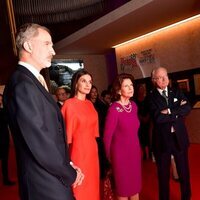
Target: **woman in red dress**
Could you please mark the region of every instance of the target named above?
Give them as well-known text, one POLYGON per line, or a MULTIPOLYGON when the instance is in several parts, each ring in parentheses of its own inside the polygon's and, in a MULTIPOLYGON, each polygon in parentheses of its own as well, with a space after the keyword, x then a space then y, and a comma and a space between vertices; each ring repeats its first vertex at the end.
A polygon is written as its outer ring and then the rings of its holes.
POLYGON ((70 99, 66 100, 62 108, 62 113, 65 119, 66 127, 67 140, 69 144, 71 159, 76 166, 79 166, 85 176, 85 177, 81 185, 73 189, 76 200, 100 200, 99 187, 99 173, 98 152, 96 139, 99 135, 98 128, 98 116, 96 111, 91 101, 86 99, 86 95, 90 92, 92 85, 92 76, 88 72, 84 70, 80 70, 74 74, 72 78, 71 97, 70 99))

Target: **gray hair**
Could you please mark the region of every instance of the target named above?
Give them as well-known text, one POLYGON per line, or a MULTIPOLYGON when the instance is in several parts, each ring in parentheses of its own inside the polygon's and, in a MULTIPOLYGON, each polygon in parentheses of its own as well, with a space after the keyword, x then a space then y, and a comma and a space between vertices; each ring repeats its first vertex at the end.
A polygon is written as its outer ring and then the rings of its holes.
POLYGON ((23 25, 20 28, 16 37, 16 45, 18 49, 19 58, 21 56, 21 52, 24 48, 23 46, 25 42, 38 35, 39 34, 38 31, 39 28, 44 30, 48 32, 49 33, 50 33, 49 29, 45 27, 38 24, 31 23, 27 23, 23 25))
POLYGON ((167 69, 164 67, 156 67, 158 68, 154 68, 151 73, 151 79, 153 80, 155 77, 156 72, 161 69, 165 70, 167 74, 167 69))

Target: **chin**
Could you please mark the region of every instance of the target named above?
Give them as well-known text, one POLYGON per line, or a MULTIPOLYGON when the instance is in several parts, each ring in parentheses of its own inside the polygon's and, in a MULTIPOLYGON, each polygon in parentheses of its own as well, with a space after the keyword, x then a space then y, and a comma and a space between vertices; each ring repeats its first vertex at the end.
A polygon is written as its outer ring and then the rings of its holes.
POLYGON ((51 67, 51 63, 46 63, 45 66, 45 68, 47 68, 51 67))

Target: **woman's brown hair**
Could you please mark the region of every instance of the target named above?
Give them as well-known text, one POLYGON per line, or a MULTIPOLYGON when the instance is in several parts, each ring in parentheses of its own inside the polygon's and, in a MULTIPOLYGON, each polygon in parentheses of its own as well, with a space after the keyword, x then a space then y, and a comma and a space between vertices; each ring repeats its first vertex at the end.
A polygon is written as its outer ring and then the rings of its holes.
POLYGON ((122 73, 118 75, 113 82, 111 90, 111 93, 112 101, 116 101, 120 99, 120 95, 119 92, 121 88, 122 84, 125 79, 129 79, 133 82, 131 83, 134 83, 134 77, 130 74, 124 73, 122 73))
POLYGON ((90 73, 84 69, 80 69, 82 70, 79 70, 73 75, 71 83, 71 92, 70 97, 74 97, 76 94, 76 85, 80 77, 84 75, 89 75, 93 81, 92 75, 90 73))

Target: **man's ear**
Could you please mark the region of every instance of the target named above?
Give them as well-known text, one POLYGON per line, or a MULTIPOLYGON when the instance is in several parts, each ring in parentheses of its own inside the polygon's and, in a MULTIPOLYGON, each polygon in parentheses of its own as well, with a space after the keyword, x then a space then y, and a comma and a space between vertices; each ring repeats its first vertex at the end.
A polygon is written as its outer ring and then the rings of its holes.
POLYGON ((27 40, 25 43, 24 41, 23 47, 27 52, 32 53, 32 49, 31 45, 27 40))

